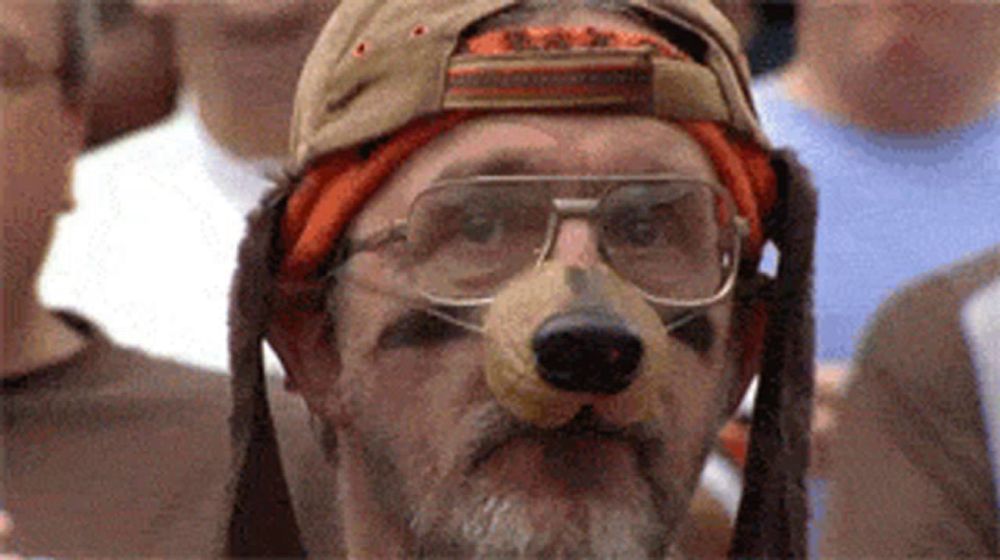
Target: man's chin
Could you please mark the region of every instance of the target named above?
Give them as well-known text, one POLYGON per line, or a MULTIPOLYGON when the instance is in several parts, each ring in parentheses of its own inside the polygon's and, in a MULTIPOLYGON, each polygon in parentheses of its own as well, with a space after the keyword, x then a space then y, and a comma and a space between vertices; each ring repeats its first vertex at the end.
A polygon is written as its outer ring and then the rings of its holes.
POLYGON ((640 471, 639 458, 632 444, 619 438, 575 437, 552 440, 530 437, 519 437, 509 441, 495 450, 470 473, 461 495, 453 495, 451 502, 455 506, 445 513, 434 531, 437 543, 452 542, 452 552, 463 556, 506 557, 617 557, 642 558, 662 554, 669 530, 661 515, 656 493, 640 471))

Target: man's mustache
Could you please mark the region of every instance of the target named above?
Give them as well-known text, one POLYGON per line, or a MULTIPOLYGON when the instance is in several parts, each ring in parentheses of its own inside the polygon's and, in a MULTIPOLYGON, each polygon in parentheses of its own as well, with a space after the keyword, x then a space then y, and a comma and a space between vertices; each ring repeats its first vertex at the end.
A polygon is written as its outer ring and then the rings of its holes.
POLYGON ((514 440, 523 438, 555 443, 561 439, 580 438, 604 439, 624 442, 634 450, 641 468, 648 468, 652 457, 662 449, 662 438, 650 425, 636 424, 625 427, 616 426, 604 420, 589 406, 584 406, 570 422, 557 429, 543 429, 515 418, 496 402, 479 412, 475 420, 474 435, 466 442, 459 457, 462 471, 467 475, 471 473, 507 444, 514 440))

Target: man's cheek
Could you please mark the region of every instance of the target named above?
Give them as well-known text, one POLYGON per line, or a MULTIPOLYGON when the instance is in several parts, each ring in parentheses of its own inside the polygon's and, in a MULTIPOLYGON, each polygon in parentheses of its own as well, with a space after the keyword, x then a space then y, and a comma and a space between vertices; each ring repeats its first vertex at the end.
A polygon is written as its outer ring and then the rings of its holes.
POLYGON ((662 389, 663 415, 658 421, 659 430, 664 436, 664 455, 676 458, 687 458, 685 464, 673 463, 674 475, 682 479, 695 476, 701 467, 698 463, 707 448, 714 442, 716 430, 721 424, 726 406, 728 393, 735 373, 729 370, 727 329, 730 325, 724 313, 714 312, 705 316, 706 324, 714 341, 711 347, 700 350, 693 349, 685 341, 673 340, 670 345, 672 350, 672 364, 662 389))
POLYGON ((482 375, 481 364, 481 345, 478 337, 465 337, 430 346, 417 346, 376 351, 368 371, 375 380, 369 402, 383 420, 390 420, 392 425, 386 427, 396 434, 395 442, 402 460, 414 460, 413 468, 437 470, 444 467, 440 464, 444 457, 451 454, 461 438, 456 427, 463 424, 462 420, 489 397, 482 375))

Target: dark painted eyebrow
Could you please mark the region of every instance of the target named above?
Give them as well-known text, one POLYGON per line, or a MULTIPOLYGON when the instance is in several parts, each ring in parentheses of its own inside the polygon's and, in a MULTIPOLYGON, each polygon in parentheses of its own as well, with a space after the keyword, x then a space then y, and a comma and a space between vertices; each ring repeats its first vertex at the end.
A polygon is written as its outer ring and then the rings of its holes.
MULTIPOLYGON (((386 326, 379 335, 377 343, 378 347, 385 350, 412 347, 425 347, 465 337, 471 336, 471 332, 434 314, 421 309, 414 309, 406 312, 386 326)), ((469 321, 474 313, 467 309, 456 309, 448 310, 439 307, 436 312, 444 314, 449 314, 463 320, 469 321)))

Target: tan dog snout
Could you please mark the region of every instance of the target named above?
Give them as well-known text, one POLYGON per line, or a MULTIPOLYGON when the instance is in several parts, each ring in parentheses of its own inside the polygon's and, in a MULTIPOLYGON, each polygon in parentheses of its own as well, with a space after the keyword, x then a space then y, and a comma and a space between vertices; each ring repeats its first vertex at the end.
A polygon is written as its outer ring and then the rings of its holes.
POLYGON ((518 418, 544 428, 557 428, 567 423, 585 406, 591 406, 605 421, 624 426, 659 416, 659 393, 668 359, 666 330, 660 318, 637 289, 603 266, 583 269, 548 261, 511 282, 495 299, 486 316, 486 380, 497 400, 518 418))

